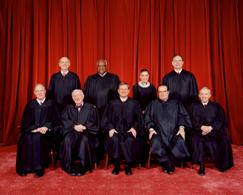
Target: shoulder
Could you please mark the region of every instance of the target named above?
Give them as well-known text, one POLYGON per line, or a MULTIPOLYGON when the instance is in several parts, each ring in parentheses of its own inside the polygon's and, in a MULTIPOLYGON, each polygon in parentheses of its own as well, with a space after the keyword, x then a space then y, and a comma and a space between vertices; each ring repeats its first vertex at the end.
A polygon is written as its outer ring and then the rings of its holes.
POLYGON ((77 73, 70 71, 69 72, 70 76, 79 78, 77 74, 77 73))
POLYGON ((96 109, 96 106, 92 104, 85 102, 84 105, 86 108, 91 109, 96 109))
POLYGON ((195 77, 193 73, 189 71, 183 69, 182 73, 187 76, 195 78, 193 77, 195 77))
POLYGON ((61 74, 60 72, 55 72, 57 73, 53 73, 51 76, 51 78, 55 78, 62 75, 61 74))

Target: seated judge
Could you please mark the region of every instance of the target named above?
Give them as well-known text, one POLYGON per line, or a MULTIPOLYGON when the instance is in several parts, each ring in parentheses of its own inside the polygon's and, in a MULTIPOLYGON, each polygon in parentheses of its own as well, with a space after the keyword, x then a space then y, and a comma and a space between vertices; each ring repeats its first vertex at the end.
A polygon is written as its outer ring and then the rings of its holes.
POLYGON ((84 95, 81 89, 75 89, 72 93, 72 97, 74 104, 67 105, 63 111, 62 116, 63 130, 62 134, 64 137, 60 147, 60 155, 62 168, 69 174, 73 176, 79 176, 84 175, 86 171, 90 171, 93 169, 96 158, 95 157, 94 146, 92 142, 92 137, 96 135, 98 131, 99 127, 98 114, 95 106, 84 102, 84 95))
POLYGON ((58 113, 57 108, 55 103, 51 100, 46 99, 46 92, 45 87, 41 84, 37 84, 34 88, 34 92, 36 99, 30 101, 25 107, 21 122, 21 130, 20 135, 17 146, 17 151, 16 170, 19 175, 25 176, 30 173, 34 172, 38 178, 39 177, 43 176, 45 166, 48 166, 48 159, 49 145, 48 140, 49 132, 53 130, 54 126, 58 124, 58 113))
POLYGON ((183 160, 189 157, 189 153, 185 144, 185 133, 184 129, 191 126, 190 118, 186 110, 183 105, 176 100, 169 99, 169 92, 167 86, 161 84, 158 88, 158 99, 151 102, 146 109, 145 114, 145 124, 149 130, 149 138, 151 141, 151 153, 155 155, 158 161, 161 165, 165 173, 171 174, 175 169, 174 165, 175 161, 179 160, 183 160))
POLYGON ((216 167, 221 171, 225 171, 233 166, 233 160, 231 144, 226 132, 227 124, 225 114, 223 108, 218 104, 212 101, 210 101, 211 93, 210 89, 204 86, 199 93, 200 102, 192 104, 190 111, 192 122, 193 129, 192 134, 192 150, 193 148, 192 160, 194 163, 198 163, 200 166, 198 173, 203 176, 205 173, 204 159, 205 149, 209 153, 216 167))
POLYGON ((114 165, 114 169, 112 170, 112 174, 117 175, 120 171, 120 160, 122 154, 125 159, 126 164, 125 165, 125 175, 132 175, 131 163, 137 161, 136 156, 137 151, 136 150, 136 139, 139 134, 141 134, 142 120, 141 110, 138 102, 128 97, 130 91, 128 83, 120 83, 118 89, 119 99, 111 101, 106 108, 103 116, 101 125, 104 130, 105 135, 107 136, 106 143, 106 147, 109 157, 112 158, 114 165))

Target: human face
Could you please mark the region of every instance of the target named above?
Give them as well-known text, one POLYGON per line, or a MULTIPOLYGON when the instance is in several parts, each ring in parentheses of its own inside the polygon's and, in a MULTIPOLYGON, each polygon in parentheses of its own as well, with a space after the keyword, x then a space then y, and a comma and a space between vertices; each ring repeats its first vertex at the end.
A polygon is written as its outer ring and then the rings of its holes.
POLYGON ((107 70, 107 66, 105 61, 101 60, 99 61, 97 67, 98 65, 98 73, 100 74, 104 74, 107 70))
POLYGON ((184 62, 181 56, 175 56, 172 61, 172 66, 173 66, 175 70, 181 70, 183 66, 184 62))
POLYGON ((46 95, 46 91, 44 86, 39 84, 38 83, 35 87, 34 91, 34 95, 35 95, 37 99, 41 101, 45 99, 46 95))
POLYGON ((149 73, 146 71, 144 71, 140 73, 140 81, 143 83, 147 83, 149 79, 149 73))
POLYGON ((68 70, 70 66, 70 60, 66 57, 62 57, 59 61, 59 66, 62 72, 63 71, 68 71, 68 70))
POLYGON ((81 91, 83 90, 74 90, 72 93, 72 98, 76 105, 79 106, 82 104, 83 104, 84 96, 83 92, 81 91))
POLYGON ((127 98, 130 91, 128 85, 120 85, 118 91, 120 97, 123 98, 127 98))
POLYGON ((208 103, 209 100, 211 96, 211 93, 209 89, 204 89, 206 88, 202 89, 201 89, 199 93, 199 97, 202 103, 208 103))
POLYGON ((160 86, 158 89, 158 95, 159 99, 163 101, 167 101, 169 96, 169 92, 166 86, 160 86))

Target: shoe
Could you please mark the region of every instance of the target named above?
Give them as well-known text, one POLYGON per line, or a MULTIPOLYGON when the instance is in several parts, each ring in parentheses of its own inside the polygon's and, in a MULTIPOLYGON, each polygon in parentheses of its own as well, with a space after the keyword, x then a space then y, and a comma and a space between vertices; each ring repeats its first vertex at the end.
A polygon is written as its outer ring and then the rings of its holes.
POLYGON ((118 175, 120 171, 121 170, 115 167, 112 171, 113 176, 114 175, 118 175))
POLYGON ((27 176, 27 172, 23 171, 19 172, 18 173, 17 171, 18 175, 24 177, 22 176, 27 176))
POLYGON ((205 167, 203 163, 202 164, 201 162, 200 167, 198 171, 198 173, 200 176, 204 176, 205 174, 205 167))
POLYGON ((81 165, 77 167, 76 168, 76 175, 79 176, 83 176, 85 173, 85 171, 82 165, 81 165))
POLYGON ((114 175, 118 175, 120 171, 120 165, 119 161, 115 161, 114 165, 114 169, 112 171, 113 176, 114 175))
POLYGON ((69 175, 74 176, 76 176, 76 171, 73 167, 69 173, 69 175))
POLYGON ((41 170, 36 170, 35 173, 36 177, 42 177, 44 174, 44 170, 40 169, 41 170))
POLYGON ((175 168, 172 167, 171 163, 167 161, 167 162, 164 163, 162 167, 163 167, 164 172, 168 174, 172 174, 174 172, 175 168))
POLYGON ((126 165, 125 168, 125 174, 128 175, 132 175, 132 170, 130 166, 128 165, 126 165))

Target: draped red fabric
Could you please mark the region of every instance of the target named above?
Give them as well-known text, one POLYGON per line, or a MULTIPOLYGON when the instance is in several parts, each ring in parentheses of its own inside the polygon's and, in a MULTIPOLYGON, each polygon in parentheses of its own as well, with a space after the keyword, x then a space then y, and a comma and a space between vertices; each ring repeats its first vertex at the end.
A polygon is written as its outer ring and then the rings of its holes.
POLYGON ((5 144, 15 143, 19 132, 18 127, 25 104, 33 97, 33 86, 38 82, 48 86, 51 74, 58 71, 58 59, 62 56, 68 56, 71 60, 71 69, 79 75, 82 85, 89 74, 96 73, 96 59, 101 58, 107 58, 109 71, 117 73, 122 80, 132 85, 137 81, 139 70, 146 67, 151 73, 151 80, 156 86, 165 74, 172 70, 171 61, 171 56, 176 53, 181 54, 185 60, 185 69, 193 72, 197 79, 199 87, 207 86, 212 89, 214 100, 222 104, 226 111, 229 119, 229 129, 232 142, 238 144, 243 144, 243 53, 243 1, 237 0, 82 0, 0 0, 0 63, 1 67, 0 76, 0 108, 1 128, 0 141, 5 144))

